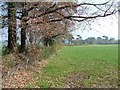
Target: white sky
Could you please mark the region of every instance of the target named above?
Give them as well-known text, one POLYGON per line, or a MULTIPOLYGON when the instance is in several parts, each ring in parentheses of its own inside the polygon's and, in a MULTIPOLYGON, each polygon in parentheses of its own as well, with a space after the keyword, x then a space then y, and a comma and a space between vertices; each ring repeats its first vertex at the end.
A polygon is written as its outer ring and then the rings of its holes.
POLYGON ((91 28, 92 26, 92 30, 87 30, 81 31, 81 29, 77 30, 74 34, 78 35, 78 34, 82 36, 83 39, 85 39, 89 37, 93 37, 97 38, 98 37, 102 37, 104 35, 108 36, 109 38, 114 37, 112 38, 118 39, 118 18, 114 16, 107 16, 109 17, 101 18, 98 20, 96 21, 98 22, 93 22, 91 28))
MULTIPOLYGON (((97 38, 98 37, 102 37, 104 35, 108 36, 109 38, 114 37, 112 38, 118 39, 118 16, 117 15, 113 15, 111 16, 110 16, 98 19, 96 22, 92 23, 92 30, 88 31, 89 30, 84 30, 83 33, 80 29, 75 32, 74 34, 79 35, 77 34, 81 35, 83 39, 85 39, 89 37, 93 37, 97 38)), ((92 2, 90 1, 97 3, 102 3, 107 1, 109 0, 81 0, 83 1, 92 2)), ((80 0, 79 0, 77 1, 82 1, 80 0)), ((117 1, 119 0, 115 0, 117 1)))

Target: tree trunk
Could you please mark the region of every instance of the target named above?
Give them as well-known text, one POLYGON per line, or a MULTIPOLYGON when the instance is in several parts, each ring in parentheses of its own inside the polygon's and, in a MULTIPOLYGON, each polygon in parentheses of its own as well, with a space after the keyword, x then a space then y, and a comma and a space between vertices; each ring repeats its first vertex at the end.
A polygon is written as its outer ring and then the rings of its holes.
POLYGON ((48 46, 46 47, 51 46, 54 44, 54 40, 51 38, 45 38, 44 36, 44 46, 48 46))
POLYGON ((26 33, 28 26, 26 22, 27 21, 26 18, 28 16, 28 12, 27 9, 24 8, 22 12, 22 22, 21 35, 21 45, 20 52, 25 52, 26 50, 26 33))
POLYGON ((20 52, 25 52, 26 50, 26 29, 22 28, 21 29, 21 45, 20 52))
POLYGON ((33 42, 33 39, 32 30, 30 30, 29 32, 30 36, 29 34, 29 40, 31 46, 33 42))
POLYGON ((43 40, 44 46, 48 46, 48 42, 47 38, 44 38, 43 40))
POLYGON ((9 53, 13 53, 16 52, 17 48, 16 45, 17 45, 16 41, 17 43, 16 36, 16 15, 15 2, 8 2, 8 47, 9 53))

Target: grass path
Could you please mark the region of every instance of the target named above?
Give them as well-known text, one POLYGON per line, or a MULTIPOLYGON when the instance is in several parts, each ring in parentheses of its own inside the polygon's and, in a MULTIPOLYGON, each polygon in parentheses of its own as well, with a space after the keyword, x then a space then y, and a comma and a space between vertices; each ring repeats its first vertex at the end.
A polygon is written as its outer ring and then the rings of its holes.
POLYGON ((102 45, 104 46, 77 46, 63 47, 61 51, 55 56, 52 58, 51 59, 47 65, 43 67, 41 71, 42 73, 41 75, 37 74, 35 75, 39 78, 36 83, 31 83, 33 84, 28 85, 28 87, 45 87, 43 88, 52 87, 58 87, 56 88, 63 87, 85 87, 89 88, 90 87, 117 87, 118 73, 117 74, 118 68, 118 49, 117 45, 110 45, 109 47, 102 45))

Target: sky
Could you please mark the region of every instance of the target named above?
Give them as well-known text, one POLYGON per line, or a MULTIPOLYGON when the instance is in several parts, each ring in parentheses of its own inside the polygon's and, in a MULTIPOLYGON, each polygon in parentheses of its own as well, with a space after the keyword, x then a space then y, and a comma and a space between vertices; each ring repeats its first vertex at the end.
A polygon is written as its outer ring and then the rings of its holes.
MULTIPOLYGON (((87 30, 81 31, 81 29, 77 29, 74 33, 73 31, 74 35, 78 35, 78 34, 82 36, 83 39, 85 39, 89 37, 93 37, 97 38, 98 37, 102 37, 104 35, 109 37, 107 38, 113 38, 118 39, 118 21, 119 17, 118 19, 118 14, 114 15, 112 15, 107 17, 101 18, 100 18, 94 22, 91 22, 91 26, 92 30, 87 30)), ((109 0, 78 0, 78 2, 82 2, 80 1, 85 2, 83 1, 98 3, 102 3, 107 1, 109 0)), ((120 40, 120 35, 119 38, 120 40)), ((117 1, 119 0, 115 0, 117 1)))
POLYGON ((102 37, 104 35, 110 37, 108 38, 113 38, 118 39, 118 19, 114 14, 113 16, 109 16, 104 18, 101 18, 97 20, 96 21, 91 23, 91 26, 92 30, 87 30, 87 29, 83 31, 81 30, 83 29, 78 29, 74 32, 73 33, 74 35, 78 35, 78 34, 82 36, 83 39, 85 39, 89 37, 93 37, 97 38, 98 37, 102 37))

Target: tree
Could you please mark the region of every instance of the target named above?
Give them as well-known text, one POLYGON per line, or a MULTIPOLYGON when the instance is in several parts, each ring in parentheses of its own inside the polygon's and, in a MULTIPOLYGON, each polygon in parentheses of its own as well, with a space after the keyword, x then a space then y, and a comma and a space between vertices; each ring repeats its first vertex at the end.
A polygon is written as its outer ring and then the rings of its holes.
POLYGON ((104 43, 108 43, 108 37, 104 35, 103 37, 102 35, 104 43))
POLYGON ((82 41, 82 37, 79 35, 76 36, 79 37, 75 39, 77 40, 73 41, 77 43, 77 45, 79 45, 83 43, 82 41))
MULTIPOLYGON (((49 21, 51 19, 57 18, 61 17, 60 13, 52 12, 54 13, 48 14, 44 14, 40 17, 36 17, 33 19, 29 19, 31 20, 27 21, 31 23, 28 23, 32 25, 30 26, 32 30, 36 31, 34 32, 39 32, 39 34, 37 33, 34 34, 40 37, 43 37, 43 44, 46 46, 52 45, 53 44, 51 43, 55 41, 54 39, 61 35, 66 34, 64 33, 68 33, 68 29, 67 29, 70 25, 72 23, 66 20, 58 22, 51 22, 47 23, 47 21, 49 21), (50 42, 51 44, 49 44, 50 42), (43 23, 40 23, 41 22, 43 23)), ((49 10, 51 8, 55 6, 56 7, 58 8, 58 5, 54 4, 53 5, 49 3, 41 3, 45 5, 44 6, 40 6, 39 9, 42 8, 41 12, 40 12, 41 14, 45 12, 45 10, 49 10), (48 8, 49 6, 50 8, 48 8)), ((39 14, 38 10, 34 9, 31 13, 33 14, 30 15, 34 16, 38 16, 37 15, 33 15, 37 13, 33 13, 34 12, 38 12, 37 14, 39 14)), ((65 11, 61 10, 60 9, 61 13, 65 13, 65 11)))
POLYGON ((104 42, 104 41, 101 37, 97 37, 97 44, 103 44, 104 42))
MULTIPOLYGON (((79 22, 88 21, 92 19, 94 19, 100 17, 105 17, 113 14, 116 13, 116 9, 112 9, 115 7, 111 7, 114 5, 112 1, 112 5, 110 2, 106 2, 101 4, 85 3, 79 3, 81 4, 67 2, 61 3, 62 2, 56 3, 48 3, 39 2, 36 6, 31 12, 30 16, 29 17, 28 23, 32 29, 33 30, 40 31, 39 36, 43 37, 43 40, 45 43, 44 45, 48 45, 46 43, 53 38, 55 35, 56 37, 58 36, 66 33, 71 31, 70 28, 70 27, 65 28, 66 26, 70 25, 74 25, 75 22, 79 22), (88 10, 91 6, 92 7, 96 8, 96 11, 90 12, 85 9, 86 6, 88 10), (107 8, 101 9, 104 7, 106 7, 107 5, 107 8), (102 5, 103 7, 101 8, 102 5), (62 26, 63 28, 61 28, 62 26), (82 8, 79 8, 80 7, 82 8), (72 23, 74 24, 71 24, 72 23), (64 25, 65 24, 67 25, 64 25)), ((32 3, 31 2, 31 7, 33 7, 32 5, 36 4, 37 3, 32 3)))
POLYGON ((15 2, 8 2, 8 47, 9 53, 15 53, 17 49, 16 46, 17 48, 16 44, 17 40, 16 39, 16 15, 15 2))
POLYGON ((80 41, 81 39, 82 41, 82 37, 79 35, 77 35, 80 41))
MULTIPOLYGON (((74 26, 76 22, 80 23, 85 22, 87 22, 93 19, 100 17, 105 17, 113 14, 117 12, 116 8, 114 8, 115 4, 114 3, 109 1, 110 2, 100 3, 102 4, 86 3, 81 3, 65 2, 28 2, 24 2, 21 6, 21 3, 17 4, 16 5, 17 9, 17 13, 22 13, 22 17, 20 19, 22 24, 20 28, 21 28, 21 51, 24 52, 26 47, 26 33, 31 33, 29 37, 30 43, 35 40, 37 41, 39 38, 39 41, 42 37, 42 40, 43 44, 47 46, 52 45, 52 41, 53 43, 57 37, 64 34, 72 31, 72 26, 74 26), (93 11, 89 10, 91 7, 95 8, 93 11), (31 38, 31 36, 36 36, 35 38, 31 38), (22 9, 22 11, 20 10, 18 9, 22 9)), ((11 43, 14 45, 12 47, 10 44, 10 38, 9 38, 8 43, 9 41, 9 48, 16 47, 16 45, 15 43, 11 43)), ((13 30, 14 32, 13 36, 14 36, 13 42, 17 42, 16 41, 15 36, 15 30, 13 30)), ((12 17, 14 16, 14 21, 20 17, 15 17, 15 13, 14 14, 12 17)), ((11 26, 15 28, 16 26, 15 24, 11 24, 15 26, 11 26)), ((8 37, 12 37, 11 36, 10 33, 9 33, 8 37)), ((10 16, 9 18, 9 23, 10 21, 10 16)), ((13 9, 15 7, 14 5, 13 9)), ((16 10, 11 10, 14 11, 16 10)), ((14 51, 16 50, 11 50, 14 51)), ((10 31, 10 29, 8 30, 10 31)), ((10 10, 9 11, 10 13, 10 10)), ((28 39, 28 36, 27 37, 28 39)))
POLYGON ((26 24, 27 18, 25 17, 28 17, 28 11, 25 7, 26 5, 25 1, 24 3, 22 3, 23 8, 22 9, 22 19, 21 17, 22 21, 21 25, 22 23, 21 32, 21 43, 20 52, 25 52, 26 50, 26 34, 28 27, 27 22, 26 24))
POLYGON ((110 38, 109 41, 109 43, 113 43, 111 44, 115 43, 115 38, 110 38))
POLYGON ((95 44, 96 43, 96 39, 94 37, 90 37, 86 39, 85 38, 85 42, 89 44, 95 44))
POLYGON ((118 44, 120 44, 120 38, 118 41, 118 44))

